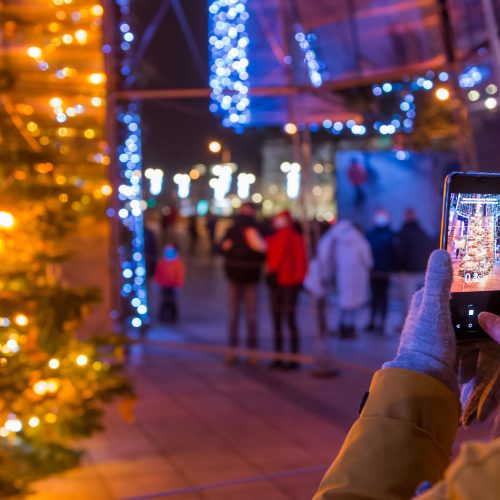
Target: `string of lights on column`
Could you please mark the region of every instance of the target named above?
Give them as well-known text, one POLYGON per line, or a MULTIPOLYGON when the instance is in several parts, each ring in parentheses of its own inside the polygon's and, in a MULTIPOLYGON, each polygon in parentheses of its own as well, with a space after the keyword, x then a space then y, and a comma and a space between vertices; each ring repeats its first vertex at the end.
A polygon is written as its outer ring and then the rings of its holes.
POLYGON ((249 37, 246 31, 246 24, 250 16, 246 8, 247 0, 212 0, 209 5, 209 17, 210 75, 209 82, 211 89, 211 98, 210 111, 222 117, 222 124, 226 127, 241 128, 249 123, 250 115, 249 82, 247 49, 249 44, 249 37))
MULTIPOLYGON (((130 233, 129 241, 121 245, 119 249, 123 277, 121 292, 122 296, 128 300, 132 313, 129 322, 132 327, 139 328, 149 322, 146 282, 146 266, 144 248, 144 223, 143 212, 147 206, 143 199, 141 119, 137 103, 130 102, 120 106, 117 111, 118 115, 119 130, 122 141, 118 148, 118 160, 122 182, 118 189, 118 196, 123 206, 118 210, 118 216, 124 226, 130 233)), ((131 67, 132 44, 135 36, 131 30, 130 15, 130 0, 115 0, 120 12, 119 26, 121 57, 121 66, 120 70, 126 86, 130 86, 134 80, 131 67)))
POLYGON ((314 87, 320 87, 323 83, 323 77, 322 73, 323 69, 323 64, 319 61, 316 50, 317 35, 313 33, 306 34, 300 24, 297 24, 295 28, 295 39, 304 54, 304 62, 307 68, 309 79, 311 83, 314 87))

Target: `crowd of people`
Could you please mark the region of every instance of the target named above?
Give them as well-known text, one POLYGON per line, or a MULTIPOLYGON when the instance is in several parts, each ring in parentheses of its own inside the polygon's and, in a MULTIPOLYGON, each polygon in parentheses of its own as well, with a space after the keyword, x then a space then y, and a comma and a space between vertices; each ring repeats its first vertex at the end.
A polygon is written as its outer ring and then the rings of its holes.
MULTIPOLYGON (((317 301, 321 334, 325 336, 338 336, 345 339, 356 338, 360 324, 360 312, 370 305, 370 320, 365 329, 373 333, 387 333, 387 320, 390 286, 396 275, 404 312, 408 310, 413 293, 422 286, 426 262, 433 247, 437 246, 421 227, 412 208, 406 210, 403 225, 399 232, 393 231, 388 211, 382 208, 375 210, 372 227, 366 233, 357 225, 348 220, 341 220, 324 228, 317 242, 310 227, 305 228, 286 210, 278 213, 264 223, 257 218, 257 207, 251 203, 244 203, 234 217, 229 227, 221 236, 217 237, 217 220, 212 214, 205 218, 206 231, 209 236, 209 254, 221 254, 228 287, 228 347, 240 347, 239 327, 243 317, 246 328, 245 347, 251 350, 259 349, 258 285, 264 279, 266 283, 275 353, 289 352, 297 355, 300 351, 300 335, 297 319, 297 306, 301 289, 306 291, 317 301), (339 321, 336 327, 329 326, 328 307, 331 297, 335 298, 339 321), (306 229, 312 234, 307 239, 306 229)), ((145 235, 148 276, 161 289, 157 317, 160 322, 175 322, 178 317, 177 295, 185 280, 184 262, 173 240, 174 212, 170 209, 163 217, 161 226, 164 246, 160 260, 155 257, 156 242, 152 230, 146 229, 145 235)), ((191 256, 196 253, 199 240, 199 221, 193 216, 188 219, 186 233, 188 237, 185 253, 191 256)), ((279 357, 271 364, 271 368, 294 369, 299 367, 297 361, 285 362, 279 357)), ((238 362, 236 355, 230 353, 226 360, 229 365, 238 362)), ((253 365, 257 361, 251 355, 247 361, 253 365)))
POLYGON ((344 338, 355 338, 358 323, 357 318, 361 309, 370 302, 370 321, 366 328, 370 332, 385 333, 388 308, 389 290, 392 278, 397 276, 404 313, 408 310, 413 293, 422 286, 426 262, 432 250, 438 246, 438 242, 433 240, 422 228, 418 222, 414 210, 408 208, 405 212, 404 223, 399 233, 392 230, 389 212, 382 208, 375 211, 372 228, 365 234, 360 227, 348 220, 342 220, 331 226, 319 240, 315 258, 312 263, 305 284, 306 289, 320 300, 324 300, 332 290, 336 291, 340 318, 339 335, 344 338))
MULTIPOLYGON (((254 349, 258 347, 257 315, 256 310, 257 285, 265 268, 270 299, 275 352, 281 353, 284 348, 284 326, 288 327, 289 339, 289 352, 299 353, 299 334, 296 317, 297 299, 307 270, 306 247, 304 238, 300 229, 288 211, 279 212, 272 220, 269 234, 263 235, 257 223, 255 205, 246 202, 241 208, 232 225, 223 237, 220 246, 225 262, 224 267, 229 286, 229 346, 236 346, 238 342, 238 327, 241 308, 245 306, 247 329, 247 346, 254 349)), ((277 358, 271 366, 275 368, 295 369, 299 366, 297 362, 284 363, 277 358)), ((232 354, 228 359, 228 363, 234 363, 237 359, 232 354)))
MULTIPOLYGON (((240 347, 239 328, 243 316, 246 327, 246 347, 252 350, 259 349, 258 316, 258 284, 264 278, 267 285, 269 309, 272 324, 275 353, 289 352, 297 355, 300 351, 300 335, 297 320, 297 304, 301 290, 306 290, 315 300, 319 311, 320 334, 325 337, 336 335, 345 339, 356 338, 360 325, 360 313, 370 306, 370 320, 365 330, 375 333, 387 333, 387 321, 390 285, 396 275, 404 313, 408 310, 413 293, 422 286, 426 262, 431 251, 437 244, 422 229, 413 210, 406 209, 403 226, 398 233, 392 229, 389 212, 382 208, 374 212, 372 228, 366 233, 356 224, 348 220, 341 220, 324 228, 315 245, 314 230, 307 239, 305 229, 286 209, 265 222, 258 220, 256 206, 245 202, 234 217, 229 227, 221 237, 217 237, 217 220, 212 214, 206 217, 206 231, 209 236, 209 254, 222 254, 225 274, 228 284, 228 346, 240 347), (339 321, 335 327, 329 327, 328 304, 332 295, 335 299, 339 321)), ((161 289, 157 318, 160 322, 176 322, 178 317, 177 295, 185 280, 184 264, 172 233, 177 213, 170 209, 162 218, 161 228, 164 245, 161 258, 157 258, 155 236, 149 228, 145 231, 146 263, 149 281, 154 281, 161 289)), ((199 240, 199 222, 195 216, 188 218, 186 254, 191 255, 196 253, 199 240)), ((271 364, 272 368, 295 369, 299 367, 298 361, 283 362, 279 357, 271 364)), ((237 357, 233 353, 225 358, 228 364, 237 363, 237 357)), ((256 365, 256 358, 249 356, 248 362, 256 365)))
MULTIPOLYGON (((313 257, 308 263, 306 244, 302 228, 287 210, 277 214, 272 218, 270 227, 262 229, 258 225, 255 206, 245 203, 222 239, 221 249, 225 260, 225 269, 230 291, 229 316, 229 337, 231 346, 237 345, 240 310, 245 306, 248 334, 247 347, 257 348, 256 295, 257 285, 264 271, 269 291, 269 300, 273 325, 275 352, 282 353, 284 346, 283 328, 287 325, 289 333, 289 352, 299 353, 300 338, 296 318, 297 299, 301 289, 306 289, 318 301, 323 329, 328 330, 327 305, 329 295, 334 294, 341 323, 336 331, 323 332, 346 338, 356 338, 359 311, 371 303, 370 323, 366 327, 367 331, 383 333, 386 327, 389 288, 392 276, 398 275, 404 311, 407 311, 413 293, 422 286, 427 259, 435 244, 418 223, 415 213, 411 208, 406 210, 404 223, 399 233, 391 230, 389 213, 384 209, 376 210, 373 219, 373 226, 366 234, 351 221, 341 220, 326 230, 313 250, 313 257)), ((284 367, 280 360, 275 360, 273 367, 284 367)), ((295 368, 299 365, 294 362, 285 366, 295 368)))

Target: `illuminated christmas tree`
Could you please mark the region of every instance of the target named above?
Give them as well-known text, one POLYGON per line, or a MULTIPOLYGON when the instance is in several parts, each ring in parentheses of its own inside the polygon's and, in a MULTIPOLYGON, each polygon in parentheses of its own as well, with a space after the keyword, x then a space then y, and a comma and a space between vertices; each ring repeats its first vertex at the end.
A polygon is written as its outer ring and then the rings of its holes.
MULTIPOLYGON (((73 285, 66 272, 78 265, 74 255, 75 242, 70 240, 75 233, 88 234, 106 229, 106 198, 112 191, 106 180, 110 160, 103 140, 105 84, 104 64, 102 56, 102 6, 96 2, 65 0, 34 0, 29 3, 3 1, 3 57, 0 72, 1 97, 0 104, 0 258, 0 438, 0 498, 22 492, 31 481, 78 464, 81 452, 75 449, 75 438, 86 436, 101 428, 102 403, 120 394, 131 394, 123 371, 124 347, 121 341, 105 329, 98 331, 81 328, 92 306, 100 300, 99 288, 73 285)), ((80 268, 80 274, 90 269, 80 268)))
POLYGON ((491 257, 493 250, 492 218, 483 216, 483 205, 478 203, 474 211, 469 220, 466 255, 460 265, 459 270, 459 274, 467 281, 479 281, 491 271, 493 263, 491 257))

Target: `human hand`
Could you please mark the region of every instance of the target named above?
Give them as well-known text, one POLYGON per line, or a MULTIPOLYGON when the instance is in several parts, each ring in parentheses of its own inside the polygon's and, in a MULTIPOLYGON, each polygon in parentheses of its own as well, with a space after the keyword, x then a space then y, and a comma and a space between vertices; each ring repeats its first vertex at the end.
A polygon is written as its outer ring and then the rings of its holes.
POLYGON ((436 250, 431 254, 428 264, 423 289, 415 293, 404 325, 397 355, 394 360, 383 365, 383 368, 404 368, 427 374, 441 381, 458 395, 457 375, 455 370, 456 358, 456 345, 455 334, 452 326, 450 308, 450 292, 453 276, 451 261, 448 252, 444 250, 436 250))
POLYGON ((500 316, 487 312, 481 312, 478 318, 480 326, 492 339, 459 348, 459 381, 461 388, 461 399, 463 410, 461 419, 463 425, 468 425, 475 420, 483 421, 497 408, 500 398, 500 316))

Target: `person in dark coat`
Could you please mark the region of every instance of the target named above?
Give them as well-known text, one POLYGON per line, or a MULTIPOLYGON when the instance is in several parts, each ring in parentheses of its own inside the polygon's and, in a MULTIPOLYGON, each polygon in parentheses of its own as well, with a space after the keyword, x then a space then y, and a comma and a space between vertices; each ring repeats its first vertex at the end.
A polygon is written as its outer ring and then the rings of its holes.
MULTIPOLYGON (((255 206, 250 203, 244 203, 240 209, 239 213, 235 218, 233 226, 227 231, 221 242, 221 250, 225 258, 224 267, 229 286, 229 347, 236 347, 238 343, 238 330, 241 308, 243 304, 246 310, 247 330, 247 348, 252 349, 258 348, 257 319, 257 286, 261 276, 267 246, 265 241, 257 229, 256 212, 255 206)), ((231 355, 225 360, 229 365, 237 361, 236 356, 231 355)), ((254 360, 250 358, 249 362, 254 365, 254 360)))
POLYGON ((198 222, 198 218, 196 214, 194 214, 189 217, 188 222, 189 246, 189 254, 192 256, 196 255, 198 243, 199 237, 198 222))
POLYGON ((209 250, 209 254, 213 256, 216 251, 216 241, 217 217, 213 213, 209 211, 206 216, 205 221, 205 226, 208 234, 210 247, 209 250))
POLYGON ((374 215, 374 227, 366 234, 371 247, 373 259, 373 266, 370 279, 371 289, 371 319, 367 330, 384 333, 388 306, 388 294, 391 274, 394 270, 395 248, 395 234, 390 227, 389 213, 384 209, 378 209, 374 215), (380 318, 380 323, 376 323, 378 318, 380 318))
POLYGON ((405 212, 405 221, 397 237, 397 262, 400 273, 400 278, 402 297, 404 305, 404 313, 408 312, 413 294, 424 285, 424 277, 428 259, 432 250, 432 244, 431 239, 428 234, 424 231, 417 220, 415 212, 412 208, 407 208, 405 212))

